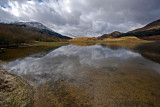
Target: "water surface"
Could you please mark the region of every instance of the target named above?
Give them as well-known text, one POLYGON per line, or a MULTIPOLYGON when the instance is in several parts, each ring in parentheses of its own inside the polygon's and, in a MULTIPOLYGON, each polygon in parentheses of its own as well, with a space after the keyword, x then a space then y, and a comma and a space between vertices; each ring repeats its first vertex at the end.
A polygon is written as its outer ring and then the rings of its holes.
POLYGON ((36 88, 35 101, 35 106, 39 107, 64 106, 92 106, 96 107, 111 106, 156 106, 156 107, 160 106, 160 64, 155 61, 145 57, 137 47, 131 46, 135 48, 125 48, 128 46, 103 45, 97 45, 85 46, 79 46, 73 45, 63 46, 59 48, 53 50, 42 56, 37 57, 38 54, 34 54, 24 58, 14 60, 7 63, 3 66, 10 72, 16 74, 26 79, 30 84, 36 88))

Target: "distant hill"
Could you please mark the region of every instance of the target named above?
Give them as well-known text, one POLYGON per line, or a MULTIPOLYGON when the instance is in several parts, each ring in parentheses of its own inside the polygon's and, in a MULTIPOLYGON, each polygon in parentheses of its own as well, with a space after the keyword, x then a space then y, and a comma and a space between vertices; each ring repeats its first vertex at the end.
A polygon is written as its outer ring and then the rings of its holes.
POLYGON ((51 30, 44 25, 39 22, 14 22, 13 24, 21 26, 25 28, 32 27, 38 28, 41 29, 51 30))
POLYGON ((3 47, 13 47, 18 46, 25 43, 28 43, 36 41, 52 42, 65 41, 66 41, 70 39, 69 37, 63 36, 49 29, 43 25, 39 23, 34 23, 36 24, 30 23, 16 23, 8 24, 0 23, 0 48, 3 47))
POLYGON ((131 36, 135 36, 142 39, 153 40, 160 40, 160 19, 158 20, 157 20, 148 24, 145 26, 141 28, 131 31, 128 32, 120 35, 117 37, 131 36))
POLYGON ((102 40, 106 38, 117 38, 121 33, 122 35, 122 33, 118 31, 114 31, 116 32, 113 32, 109 34, 104 34, 101 36, 97 38, 100 40, 102 40))
MULTIPOLYGON (((137 30, 141 30, 141 31, 145 30, 154 29, 159 29, 160 27, 160 19, 157 20, 148 24, 142 28, 141 29, 137 29, 137 30)), ((135 29, 135 31, 136 31, 136 30, 135 29)))
POLYGON ((141 28, 133 30, 134 31, 130 31, 126 33, 121 33, 117 31, 110 34, 105 34, 97 38, 99 39, 112 38, 116 38, 132 36, 139 37, 137 38, 148 40, 160 40, 160 19, 158 20, 157 20, 148 24, 145 26, 141 28))
POLYGON ((44 25, 38 22, 16 22, 11 24, 14 25, 19 26, 30 31, 35 32, 36 32, 47 35, 47 36, 60 38, 63 39, 71 39, 71 38, 66 36, 62 36, 62 35, 48 28, 44 25))

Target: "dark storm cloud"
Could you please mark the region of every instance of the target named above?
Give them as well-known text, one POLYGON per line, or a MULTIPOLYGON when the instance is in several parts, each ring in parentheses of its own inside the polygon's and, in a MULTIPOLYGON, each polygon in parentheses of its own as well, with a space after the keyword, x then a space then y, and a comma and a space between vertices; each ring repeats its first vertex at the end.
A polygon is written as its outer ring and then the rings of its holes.
POLYGON ((39 21, 41 22, 52 29, 58 32, 66 35, 75 36, 98 36, 104 33, 108 33, 117 30, 124 32, 140 27, 141 27, 148 23, 160 18, 160 5, 159 7, 160 1, 158 0, 42 0, 44 1, 40 2, 37 0, 8 0, 7 3, 1 2, 1 4, 5 4, 7 8, 1 7, 0 9, 1 19, 5 19, 7 17, 7 20, 11 21, 12 16, 6 17, 8 16, 4 15, 4 13, 13 15, 22 21, 39 21))

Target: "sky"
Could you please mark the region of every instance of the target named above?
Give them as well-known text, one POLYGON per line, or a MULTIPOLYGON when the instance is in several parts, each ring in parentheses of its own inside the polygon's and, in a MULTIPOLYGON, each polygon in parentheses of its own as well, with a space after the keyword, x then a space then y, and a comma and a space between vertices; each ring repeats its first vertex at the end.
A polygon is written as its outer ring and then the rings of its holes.
POLYGON ((134 29, 142 27, 147 24, 158 19, 160 19, 160 0, 0 0, 0 21, 3 22, 26 21, 35 21, 40 22, 49 28, 63 35, 74 37, 94 37, 99 36, 103 34, 110 33, 114 31, 126 32, 134 29))

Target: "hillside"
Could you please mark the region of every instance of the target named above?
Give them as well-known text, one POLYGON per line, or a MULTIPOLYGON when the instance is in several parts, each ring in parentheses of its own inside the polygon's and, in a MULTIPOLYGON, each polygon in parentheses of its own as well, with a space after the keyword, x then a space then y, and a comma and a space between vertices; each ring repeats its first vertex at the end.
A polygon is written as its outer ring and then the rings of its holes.
POLYGON ((125 36, 127 37, 114 38, 106 38, 102 41, 115 42, 148 42, 146 41, 133 36, 125 36))
POLYGON ((21 45, 21 44, 28 43, 36 41, 41 41, 52 42, 61 41, 65 41, 71 38, 67 37, 66 37, 59 35, 61 34, 55 33, 58 34, 58 37, 57 35, 52 34, 52 31, 50 31, 46 29, 42 29, 34 27, 27 27, 25 28, 21 26, 14 24, 8 24, 0 23, 0 47, 13 47, 21 45))
POLYGON ((160 19, 158 20, 157 20, 148 24, 142 28, 141 28, 131 31, 128 32, 120 35, 117 37, 131 36, 135 36, 142 39, 153 40, 160 40, 160 36, 159 38, 160 32, 160 19))
POLYGON ((154 29, 160 29, 160 19, 158 20, 157 20, 148 24, 142 28, 134 30, 135 31, 130 31, 133 32, 144 31, 154 29))
POLYGON ((10 24, 13 25, 19 26, 30 31, 34 32, 38 32, 39 33, 44 34, 50 37, 55 37, 63 39, 71 39, 71 38, 66 36, 62 36, 62 35, 48 28, 44 25, 38 22, 17 22, 10 24))
POLYGON ((101 36, 97 38, 100 40, 102 40, 106 38, 115 38, 119 36, 119 35, 123 33, 120 33, 122 32, 116 31, 114 32, 113 32, 109 34, 104 34, 101 36))
POLYGON ((38 22, 13 22, 15 23, 11 23, 13 24, 21 26, 25 27, 23 28, 33 27, 41 29, 44 29, 51 30, 44 25, 38 22))
POLYGON ((97 38, 101 40, 102 40, 106 38, 116 38, 132 36, 139 37, 137 38, 148 40, 160 40, 160 18, 159 20, 155 20, 157 21, 152 22, 141 28, 133 30, 134 31, 130 31, 126 33, 121 33, 117 31, 114 32, 110 34, 105 34, 97 38))

